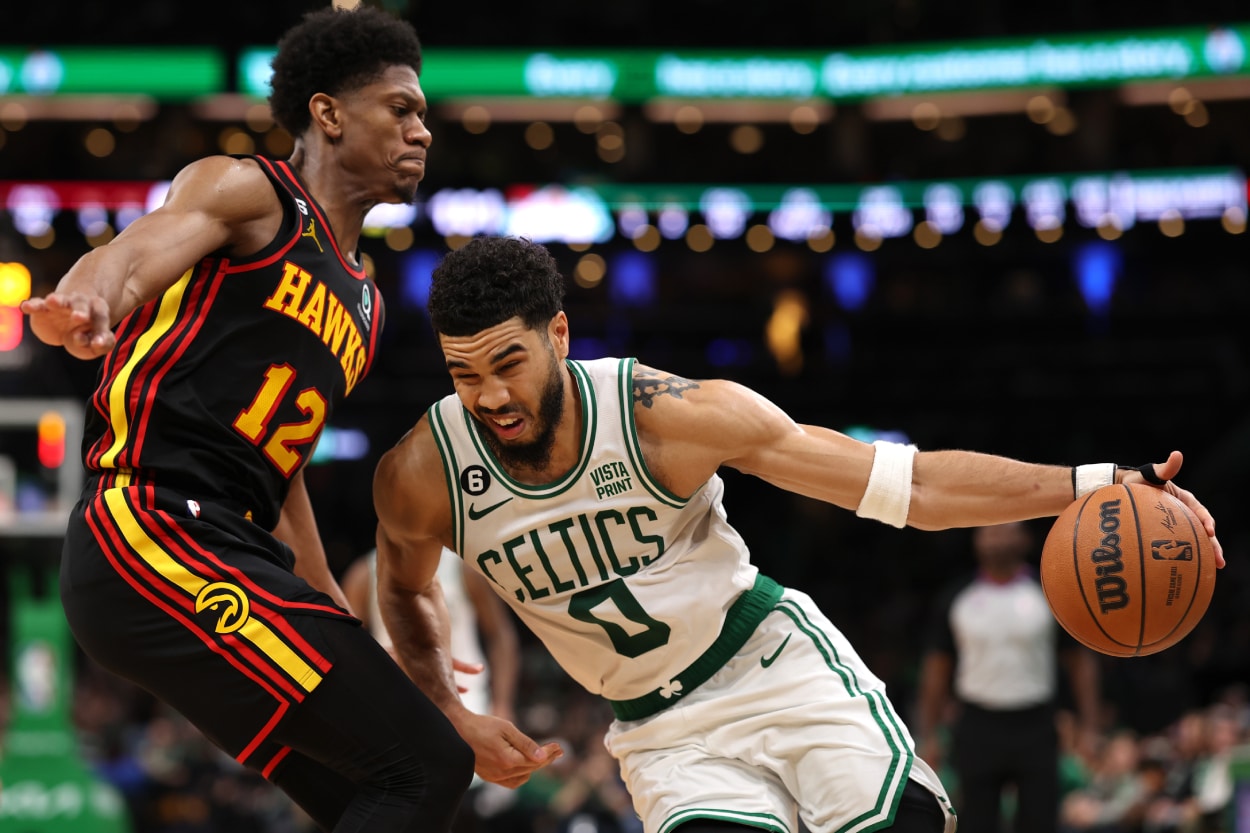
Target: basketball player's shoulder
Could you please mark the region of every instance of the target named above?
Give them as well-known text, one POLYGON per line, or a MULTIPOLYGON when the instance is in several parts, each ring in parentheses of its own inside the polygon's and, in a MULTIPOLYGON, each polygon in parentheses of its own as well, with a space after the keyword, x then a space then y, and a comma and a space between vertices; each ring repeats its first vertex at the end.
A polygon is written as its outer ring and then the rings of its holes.
POLYGON ((441 470, 441 459, 429 420, 428 415, 423 414, 414 426, 410 429, 388 450, 381 457, 378 468, 379 473, 385 471, 400 477, 406 477, 419 474, 432 467, 437 467, 441 470))
POLYGON ((191 162, 181 169, 172 182, 174 186, 189 183, 199 186, 215 186, 219 189, 233 190, 268 186, 268 177, 254 158, 222 155, 210 155, 191 162))
POLYGON ((184 167, 171 182, 170 201, 193 200, 230 219, 241 220, 251 219, 280 209, 280 203, 270 179, 255 159, 216 155, 197 160, 184 167))
POLYGON ((640 440, 646 446, 649 441, 668 443, 688 442, 691 447, 713 447, 717 442, 708 443, 709 439, 720 436, 726 429, 725 421, 740 407, 737 386, 727 380, 690 378, 642 365, 636 367, 632 382, 632 412, 634 424, 640 440))
POLYGON ((635 363, 631 383, 632 399, 636 410, 640 407, 647 410, 695 402, 707 395, 708 389, 715 390, 716 383, 703 380, 688 378, 642 364, 635 363))
POLYGON ((379 521, 393 531, 401 529, 440 533, 451 527, 451 505, 441 456, 427 417, 423 416, 414 427, 380 458, 373 480, 373 497, 379 521))

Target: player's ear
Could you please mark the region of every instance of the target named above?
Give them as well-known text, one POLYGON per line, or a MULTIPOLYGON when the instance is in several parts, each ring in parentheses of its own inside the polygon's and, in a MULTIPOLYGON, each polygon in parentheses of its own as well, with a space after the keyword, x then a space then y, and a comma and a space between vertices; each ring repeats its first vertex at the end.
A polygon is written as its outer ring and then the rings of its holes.
POLYGON ((309 107, 313 125, 320 129, 332 142, 338 140, 342 134, 338 104, 335 98, 324 93, 316 93, 310 98, 309 107))
POLYGON ((565 312, 561 310, 551 320, 548 325, 548 338, 559 359, 564 360, 569 354, 569 329, 568 322, 565 312))

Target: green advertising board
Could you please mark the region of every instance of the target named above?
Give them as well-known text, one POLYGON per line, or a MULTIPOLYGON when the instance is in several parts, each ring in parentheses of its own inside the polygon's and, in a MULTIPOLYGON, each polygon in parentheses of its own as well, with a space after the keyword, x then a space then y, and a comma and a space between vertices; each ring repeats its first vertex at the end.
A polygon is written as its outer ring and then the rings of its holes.
POLYGON ((32 592, 33 584, 25 573, 14 569, 9 577, 12 590, 12 716, 6 731, 0 763, 0 831, 7 833, 130 833, 129 821, 120 795, 109 785, 95 777, 79 756, 71 718, 72 698, 72 640, 58 599, 51 593, 40 599, 32 592))
MULTIPOLYGON (((779 52, 740 50, 492 50, 430 49, 425 52, 421 82, 431 100, 467 97, 607 99, 633 104, 658 98, 831 99, 837 101, 875 97, 1031 87, 1096 87, 1148 81, 1203 79, 1241 75, 1250 71, 1250 24, 984 40, 921 45, 779 52)), ((267 97, 274 48, 246 49, 239 58, 239 92, 267 97)))
POLYGON ((212 48, 177 47, 163 48, 135 47, 73 47, 34 49, 8 47, 0 49, 0 95, 28 94, 41 96, 110 94, 115 95, 146 95, 162 100, 177 100, 225 92, 227 60, 223 54, 212 48))

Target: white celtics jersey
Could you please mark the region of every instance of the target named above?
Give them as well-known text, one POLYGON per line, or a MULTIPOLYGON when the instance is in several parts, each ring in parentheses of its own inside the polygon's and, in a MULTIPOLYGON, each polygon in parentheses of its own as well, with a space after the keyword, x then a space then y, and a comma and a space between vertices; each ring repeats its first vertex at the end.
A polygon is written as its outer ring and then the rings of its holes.
POLYGON ((757 572, 739 535, 727 523, 722 505, 722 481, 715 475, 687 500, 669 493, 652 478, 642 458, 633 418, 633 359, 604 359, 588 362, 567 362, 583 403, 583 427, 579 462, 559 480, 534 487, 510 479, 490 452, 473 419, 453 394, 429 409, 430 424, 444 462, 452 506, 455 546, 466 562, 480 570, 572 677, 593 693, 624 701, 658 692, 669 698, 684 672, 713 658, 705 655, 743 607, 733 602, 757 584, 757 572))

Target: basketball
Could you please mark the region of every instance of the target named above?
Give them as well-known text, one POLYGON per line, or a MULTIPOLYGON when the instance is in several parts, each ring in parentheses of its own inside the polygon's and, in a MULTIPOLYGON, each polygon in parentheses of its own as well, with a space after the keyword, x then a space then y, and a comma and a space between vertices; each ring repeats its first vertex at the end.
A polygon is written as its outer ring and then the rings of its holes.
POLYGON ((1203 616, 1212 597, 1216 573, 1214 549, 1196 516, 1180 501, 1165 491, 1143 484, 1118 484, 1102 487, 1073 502, 1056 519, 1044 542, 1040 569, 1042 587, 1053 614, 1064 629, 1085 646, 1110 656, 1142 656, 1160 652, 1182 640, 1203 616))

